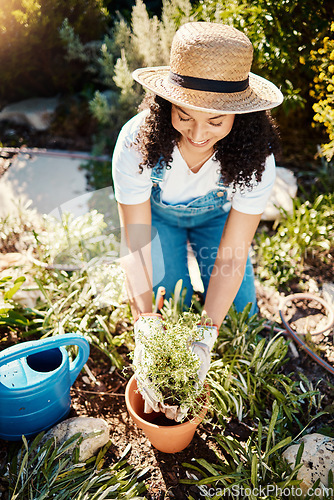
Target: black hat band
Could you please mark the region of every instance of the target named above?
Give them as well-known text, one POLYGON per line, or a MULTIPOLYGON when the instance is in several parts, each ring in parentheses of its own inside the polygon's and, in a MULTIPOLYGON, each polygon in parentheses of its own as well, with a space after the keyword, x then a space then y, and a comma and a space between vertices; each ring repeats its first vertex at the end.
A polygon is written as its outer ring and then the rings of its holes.
POLYGON ((247 89, 249 85, 249 77, 242 81, 232 81, 216 80, 186 76, 181 75, 170 71, 168 79, 170 83, 182 87, 194 90, 207 92, 222 93, 230 93, 241 92, 247 89))

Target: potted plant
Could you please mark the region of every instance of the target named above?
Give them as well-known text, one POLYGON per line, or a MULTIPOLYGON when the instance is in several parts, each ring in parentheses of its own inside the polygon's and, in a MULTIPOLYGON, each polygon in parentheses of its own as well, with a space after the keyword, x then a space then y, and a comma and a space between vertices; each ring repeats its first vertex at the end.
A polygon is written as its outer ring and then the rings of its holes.
POLYGON ((175 320, 165 320, 164 329, 152 327, 149 337, 142 335, 139 339, 144 348, 144 355, 133 362, 134 374, 126 388, 126 402, 129 413, 139 427, 143 429, 146 435, 153 445, 161 451, 172 453, 182 450, 190 443, 197 427, 204 417, 208 407, 209 397, 207 385, 199 380, 198 373, 200 361, 197 355, 192 352, 191 345, 193 341, 199 340, 197 326, 199 316, 190 312, 185 312, 175 320), (144 412, 144 401, 140 393, 143 388, 143 381, 145 381, 145 388, 155 395, 155 399, 165 406, 179 407, 183 418, 181 423, 166 419, 164 414, 153 412, 148 414, 144 412))

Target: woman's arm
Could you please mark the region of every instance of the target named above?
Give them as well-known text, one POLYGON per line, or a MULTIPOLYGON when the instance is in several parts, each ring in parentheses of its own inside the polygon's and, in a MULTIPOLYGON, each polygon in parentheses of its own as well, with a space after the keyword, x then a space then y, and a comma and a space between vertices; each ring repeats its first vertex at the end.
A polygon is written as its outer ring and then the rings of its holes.
POLYGON ((204 310, 208 317, 219 327, 224 319, 239 289, 244 273, 249 249, 256 230, 261 218, 261 214, 255 215, 244 214, 232 208, 228 217, 222 236, 218 250, 214 268, 210 280, 204 306, 204 310))
POLYGON ((152 312, 152 270, 151 247, 151 214, 150 199, 145 202, 133 205, 118 204, 118 208, 122 227, 121 244, 121 264, 126 274, 126 283, 132 314, 135 319, 141 313, 152 312))

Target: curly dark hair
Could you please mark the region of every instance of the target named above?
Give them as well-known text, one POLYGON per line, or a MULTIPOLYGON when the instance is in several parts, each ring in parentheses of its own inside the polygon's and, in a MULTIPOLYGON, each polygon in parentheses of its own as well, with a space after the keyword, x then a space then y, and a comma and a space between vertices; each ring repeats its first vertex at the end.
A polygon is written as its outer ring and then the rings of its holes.
MULTIPOLYGON (((265 165, 266 158, 271 154, 278 156, 280 151, 278 128, 269 112, 264 111, 241 114, 236 114, 233 126, 229 134, 214 145, 215 154, 213 159, 219 163, 222 177, 225 183, 232 184, 234 191, 237 186, 242 189, 252 189, 251 181, 254 173, 257 183, 261 180, 265 165)), ((145 168, 153 168, 162 157, 166 168, 171 168, 173 150, 180 138, 180 134, 171 124, 171 103, 157 95, 147 94, 139 108, 139 111, 149 107, 149 112, 140 129, 134 144, 142 155, 142 160, 139 166, 141 172, 145 168)))

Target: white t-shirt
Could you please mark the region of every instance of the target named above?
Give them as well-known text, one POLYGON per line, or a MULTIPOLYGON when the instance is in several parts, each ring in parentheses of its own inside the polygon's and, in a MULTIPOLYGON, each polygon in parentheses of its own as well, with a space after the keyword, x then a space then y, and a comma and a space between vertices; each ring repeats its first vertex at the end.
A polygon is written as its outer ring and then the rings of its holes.
MULTIPOLYGON (((136 115, 125 124, 120 132, 113 154, 112 167, 115 197, 118 202, 131 205, 145 202, 150 198, 152 186, 151 174, 152 168, 145 168, 141 174, 138 166, 141 160, 141 155, 135 148, 131 146, 147 113, 146 110, 136 115)), ((180 153, 179 149, 175 146, 172 156, 171 169, 165 171, 163 180, 160 184, 162 201, 169 205, 186 204, 196 198, 206 195, 209 191, 216 189, 220 178, 219 163, 209 158, 196 174, 191 172, 180 153)), ((239 188, 232 194, 232 186, 225 186, 233 208, 240 212, 250 214, 261 214, 264 210, 271 192, 275 179, 275 157, 271 155, 267 157, 261 181, 257 184, 253 175, 253 188, 250 190, 246 188, 241 192, 239 188)))

